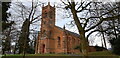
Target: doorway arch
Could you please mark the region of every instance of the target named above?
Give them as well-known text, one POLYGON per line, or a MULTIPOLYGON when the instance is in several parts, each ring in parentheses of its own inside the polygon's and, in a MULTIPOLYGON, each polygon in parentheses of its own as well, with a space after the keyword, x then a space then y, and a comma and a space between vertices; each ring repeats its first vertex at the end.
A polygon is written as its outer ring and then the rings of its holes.
POLYGON ((42 47, 42 53, 45 53, 45 44, 43 44, 42 47))

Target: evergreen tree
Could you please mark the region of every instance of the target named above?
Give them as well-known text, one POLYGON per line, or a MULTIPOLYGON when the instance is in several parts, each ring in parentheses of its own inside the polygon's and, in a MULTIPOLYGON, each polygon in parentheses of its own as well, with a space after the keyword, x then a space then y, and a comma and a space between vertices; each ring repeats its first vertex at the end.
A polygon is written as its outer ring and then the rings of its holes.
POLYGON ((14 22, 12 21, 9 23, 7 19, 9 14, 10 17, 10 15, 11 14, 6 12, 10 6, 10 3, 12 2, 2 2, 2 31, 3 31, 12 25, 14 22))
POLYGON ((113 38, 115 39, 110 40, 111 45, 112 43, 113 53, 114 53, 118 55, 120 55, 120 41, 119 43, 120 39, 120 34, 117 39, 113 38))
MULTIPOLYGON (((2 2, 2 33, 3 33, 8 31, 4 31, 11 26, 14 22, 13 21, 9 22, 8 22, 7 18, 11 15, 8 13, 7 12, 7 11, 10 6, 10 3, 12 2, 2 2)), ((7 33, 9 34, 2 34, 6 36, 6 38, 2 39, 2 52, 3 50, 2 54, 5 54, 5 51, 10 51, 10 37, 9 36, 10 32, 7 33)))

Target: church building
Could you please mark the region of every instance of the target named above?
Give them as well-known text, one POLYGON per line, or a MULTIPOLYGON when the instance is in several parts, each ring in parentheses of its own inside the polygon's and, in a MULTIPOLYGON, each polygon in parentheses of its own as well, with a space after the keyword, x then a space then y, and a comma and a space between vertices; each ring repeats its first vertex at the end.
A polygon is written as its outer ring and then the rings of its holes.
POLYGON ((79 53, 80 51, 75 49, 76 46, 79 46, 80 42, 79 35, 70 31, 66 30, 65 27, 61 28, 62 27, 55 26, 55 7, 52 7, 49 2, 48 5, 43 7, 42 8, 42 17, 41 26, 40 30, 41 30, 39 34, 38 33, 38 38, 36 42, 36 46, 35 53, 79 53))
MULTIPOLYGON (((73 32, 69 31, 65 29, 65 26, 62 28, 55 25, 55 19, 56 21, 55 17, 56 13, 55 15, 55 7, 52 7, 50 4, 49 2, 47 6, 43 6, 42 9, 42 17, 41 26, 40 30, 41 30, 38 35, 38 38, 36 42, 36 47, 35 51, 36 55, 38 53, 80 53, 80 50, 78 49, 74 49, 78 46, 80 46, 80 42, 79 35, 73 32)), ((94 51, 96 50, 92 48, 92 49, 89 50, 94 51)))

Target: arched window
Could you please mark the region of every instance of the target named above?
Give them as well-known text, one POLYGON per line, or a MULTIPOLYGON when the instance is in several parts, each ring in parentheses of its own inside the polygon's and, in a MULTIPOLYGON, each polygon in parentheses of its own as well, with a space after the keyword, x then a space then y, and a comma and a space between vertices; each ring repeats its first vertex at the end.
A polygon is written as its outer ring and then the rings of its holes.
POLYGON ((43 36, 46 36, 46 30, 43 30, 43 34, 42 32, 43 36))
POLYGON ((74 44, 75 43, 75 39, 73 39, 74 44))
POLYGON ((47 14, 46 10, 43 14, 43 18, 46 18, 47 16, 47 14))
POLYGON ((59 36, 58 37, 58 47, 60 47, 60 42, 61 40, 59 36))
POLYGON ((51 30, 50 32, 50 36, 52 34, 51 30))
POLYGON ((52 19, 53 14, 51 10, 50 13, 49 17, 52 19))
POLYGON ((47 31, 43 30, 43 34, 44 33, 47 31))
POLYGON ((46 21, 43 21, 43 24, 46 24, 46 21))

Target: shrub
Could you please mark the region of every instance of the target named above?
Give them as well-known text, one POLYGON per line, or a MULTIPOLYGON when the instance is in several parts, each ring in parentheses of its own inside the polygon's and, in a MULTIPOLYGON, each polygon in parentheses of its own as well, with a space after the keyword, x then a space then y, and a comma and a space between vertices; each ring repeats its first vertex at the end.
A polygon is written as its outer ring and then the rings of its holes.
POLYGON ((120 55, 120 37, 119 35, 117 39, 115 39, 115 38, 111 40, 110 39, 111 46, 112 44, 113 53, 118 54, 116 55, 120 55))

